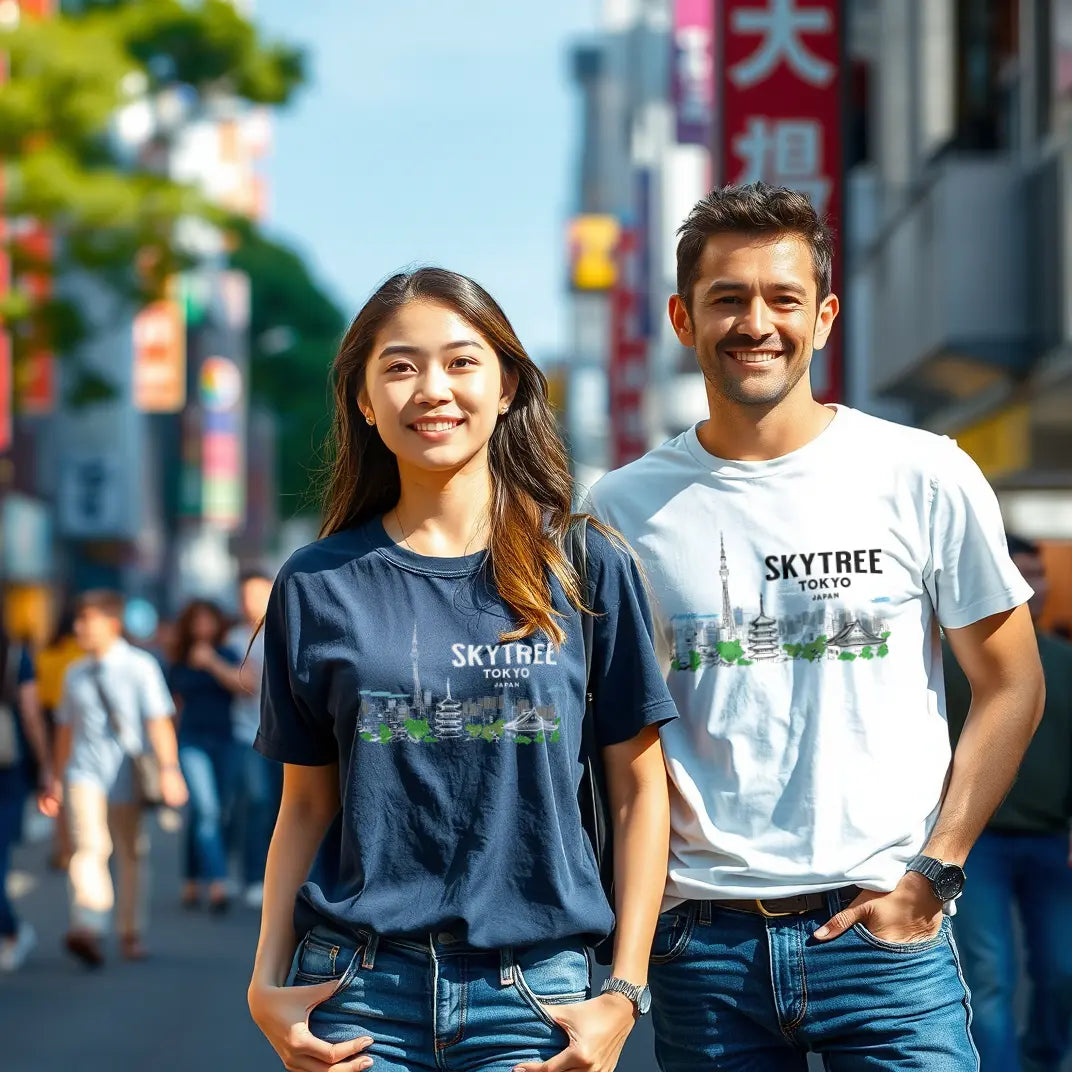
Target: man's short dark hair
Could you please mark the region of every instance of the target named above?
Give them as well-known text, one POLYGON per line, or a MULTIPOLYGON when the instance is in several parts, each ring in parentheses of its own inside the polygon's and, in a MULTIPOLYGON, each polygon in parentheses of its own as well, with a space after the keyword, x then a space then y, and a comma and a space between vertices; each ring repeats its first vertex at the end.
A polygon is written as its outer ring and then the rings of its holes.
POLYGON ((1006 538, 1008 549, 1010 556, 1021 555, 1039 556, 1042 551, 1038 543, 1013 533, 1007 533, 1006 538))
POLYGON ((118 592, 110 589, 92 589, 79 594, 74 601, 74 612, 76 617, 86 610, 93 609, 104 615, 119 621, 123 620, 125 605, 124 597, 118 592))
POLYGON ((824 300, 832 291, 833 234, 816 212, 808 198, 798 191, 761 182, 745 185, 727 185, 716 189, 696 203, 678 230, 677 261, 677 290, 687 308, 691 309, 692 291, 699 277, 701 259, 708 239, 714 235, 734 233, 775 238, 788 234, 796 235, 809 246, 814 264, 818 302, 824 300))

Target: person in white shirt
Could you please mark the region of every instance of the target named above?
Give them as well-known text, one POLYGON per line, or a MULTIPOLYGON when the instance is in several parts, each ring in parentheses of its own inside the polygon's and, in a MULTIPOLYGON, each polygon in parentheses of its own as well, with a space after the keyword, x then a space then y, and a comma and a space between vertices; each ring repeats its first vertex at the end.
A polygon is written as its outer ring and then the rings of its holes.
POLYGON ((1027 601, 1032 593, 1009 558, 997 501, 975 464, 951 440, 814 400, 808 375, 813 350, 824 345, 839 309, 831 287, 831 236, 803 194, 758 183, 718 189, 695 205, 679 232, 677 291, 668 308, 679 341, 695 351, 705 382, 710 418, 600 481, 590 494, 594 511, 626 535, 647 573, 671 690, 682 718, 661 730, 671 783, 672 829, 668 880, 651 972, 659 1063, 664 1072, 803 1070, 810 1050, 839 1072, 908 1067, 948 1072, 979 1068, 970 1033, 969 1001, 944 907, 962 891, 968 851, 1009 787, 1041 713, 1043 684, 1027 601), (973 703, 966 728, 951 758, 945 719, 939 625, 972 683, 973 703))
POLYGON ((260 908, 263 895, 263 882, 267 853, 282 794, 282 765, 258 753, 253 747, 260 723, 261 684, 264 657, 264 637, 260 625, 266 610, 274 578, 261 570, 248 570, 239 577, 239 607, 243 620, 228 633, 227 644, 244 658, 238 672, 243 691, 236 693, 232 708, 232 727, 239 759, 236 765, 237 779, 236 821, 232 825, 232 847, 238 850, 244 887, 243 900, 249 907, 260 908))

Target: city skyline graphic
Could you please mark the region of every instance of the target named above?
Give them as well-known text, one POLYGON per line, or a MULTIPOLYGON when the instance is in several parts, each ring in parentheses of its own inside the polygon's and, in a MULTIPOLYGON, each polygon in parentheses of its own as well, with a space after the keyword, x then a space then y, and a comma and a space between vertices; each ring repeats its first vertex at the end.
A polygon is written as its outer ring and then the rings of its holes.
POLYGON ((444 693, 438 697, 433 690, 422 685, 418 629, 415 622, 410 655, 412 679, 410 689, 394 691, 363 689, 359 691, 358 734, 364 742, 386 744, 405 742, 426 744, 456 740, 475 742, 509 741, 520 745, 539 743, 557 743, 559 739, 559 717, 553 704, 536 702, 519 687, 498 689, 481 696, 463 699, 453 695, 451 678, 447 675, 444 693))
POLYGON ((769 591, 762 589, 757 593, 757 607, 733 606, 730 594, 731 572, 725 546, 724 534, 720 534, 720 569, 722 604, 720 612, 676 615, 671 620, 674 639, 671 669, 692 672, 711 666, 751 666, 756 664, 802 660, 812 663, 822 660, 847 662, 879 660, 888 656, 890 631, 883 616, 847 607, 840 594, 832 598, 806 602, 806 610, 770 611, 769 591))

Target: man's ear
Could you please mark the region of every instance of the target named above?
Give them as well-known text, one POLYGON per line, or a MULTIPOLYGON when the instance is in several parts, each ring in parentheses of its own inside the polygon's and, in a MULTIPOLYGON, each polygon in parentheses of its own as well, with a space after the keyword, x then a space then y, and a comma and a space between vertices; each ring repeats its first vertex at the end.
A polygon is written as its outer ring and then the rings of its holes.
POLYGON ((682 345, 691 348, 695 348, 695 339, 691 317, 684 301, 678 293, 670 296, 668 307, 668 314, 674 331, 682 345))
POLYGON ((813 339, 813 349, 821 350, 826 344, 839 311, 839 302, 836 295, 830 294, 820 305, 816 321, 813 339))

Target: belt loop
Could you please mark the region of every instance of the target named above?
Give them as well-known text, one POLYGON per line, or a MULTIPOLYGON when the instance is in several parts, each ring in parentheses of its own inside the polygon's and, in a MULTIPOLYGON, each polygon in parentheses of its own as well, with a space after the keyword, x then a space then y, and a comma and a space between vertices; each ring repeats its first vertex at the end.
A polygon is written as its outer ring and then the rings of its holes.
POLYGON ((713 918, 712 902, 709 900, 702 900, 698 902, 698 910, 697 921, 702 925, 711 925, 713 918))
POLYGON ((513 946, 500 948, 500 986, 505 987, 514 985, 515 979, 514 954, 513 946))
POLYGON ((361 962, 361 968, 367 970, 372 970, 375 965, 375 960, 378 950, 379 936, 374 933, 369 936, 363 952, 361 962))

